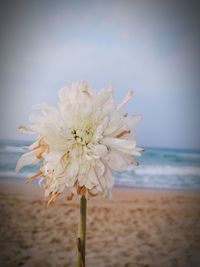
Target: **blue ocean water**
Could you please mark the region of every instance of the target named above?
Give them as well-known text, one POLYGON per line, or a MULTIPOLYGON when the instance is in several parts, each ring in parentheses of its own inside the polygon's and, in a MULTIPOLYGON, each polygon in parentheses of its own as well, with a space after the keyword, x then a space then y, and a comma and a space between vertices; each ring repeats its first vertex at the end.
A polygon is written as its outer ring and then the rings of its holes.
MULTIPOLYGON (((184 190, 200 190, 200 151, 184 150, 170 149, 146 148, 143 156, 138 158, 140 165, 136 167, 130 167, 126 173, 116 173, 115 176, 116 177, 115 181, 116 185, 132 187, 136 188, 157 189, 184 190)), ((23 168, 22 172, 16 174, 15 169, 16 163, 19 158, 25 151, 25 146, 29 145, 30 143, 26 141, 4 141, 0 140, 0 179, 8 180, 10 182, 18 180, 22 181, 33 173, 37 171, 37 167, 31 167, 31 166, 23 168)))

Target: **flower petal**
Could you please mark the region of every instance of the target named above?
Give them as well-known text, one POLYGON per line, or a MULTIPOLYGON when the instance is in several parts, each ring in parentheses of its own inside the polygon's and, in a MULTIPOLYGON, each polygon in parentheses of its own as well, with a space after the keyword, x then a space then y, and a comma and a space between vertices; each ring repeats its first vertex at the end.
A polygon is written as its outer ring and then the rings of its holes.
POLYGON ((29 151, 31 152, 28 152, 22 155, 18 161, 16 166, 16 170, 17 172, 22 168, 27 165, 36 164, 34 163, 39 162, 39 159, 36 158, 36 155, 34 151, 29 151))
POLYGON ((101 142, 101 143, 106 145, 107 146, 115 149, 128 154, 133 155, 139 156, 140 154, 136 149, 136 142, 134 140, 118 139, 120 138, 105 137, 101 142))
POLYGON ((118 105, 117 110, 120 111, 121 111, 131 98, 133 94, 133 91, 129 91, 128 93, 124 98, 120 104, 118 105))
POLYGON ((120 172, 126 171, 128 167, 128 163, 127 162, 124 158, 122 153, 118 153, 117 151, 111 150, 107 157, 106 156, 106 161, 108 165, 111 169, 115 171, 120 172))
POLYGON ((130 116, 124 117, 124 121, 128 126, 131 130, 133 128, 142 120, 142 116, 140 115, 132 115, 134 116, 130 116))
POLYGON ((108 150, 106 146, 101 144, 98 144, 94 146, 92 150, 92 152, 100 157, 104 157, 108 154, 108 150))
POLYGON ((93 167, 91 167, 89 171, 87 181, 86 180, 85 186, 86 188, 91 189, 97 186, 99 183, 98 179, 93 167))

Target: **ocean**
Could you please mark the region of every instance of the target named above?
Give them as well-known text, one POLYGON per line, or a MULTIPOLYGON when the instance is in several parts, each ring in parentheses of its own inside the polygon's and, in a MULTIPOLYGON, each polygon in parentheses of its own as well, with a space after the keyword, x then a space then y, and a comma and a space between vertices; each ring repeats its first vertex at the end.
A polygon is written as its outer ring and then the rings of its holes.
MULTIPOLYGON (((115 184, 118 186, 131 187, 141 189, 182 190, 191 190, 200 191, 200 151, 157 148, 145 148, 143 156, 138 158, 140 165, 138 166, 130 167, 128 171, 124 173, 114 173, 115 179, 115 184)), ((33 167, 29 166, 24 168, 20 173, 16 173, 15 170, 16 163, 22 153, 26 152, 25 147, 30 144, 30 142, 24 141, 6 141, 0 140, 0 180, 7 182, 24 182, 24 179, 28 177, 37 171, 37 167, 33 167)))

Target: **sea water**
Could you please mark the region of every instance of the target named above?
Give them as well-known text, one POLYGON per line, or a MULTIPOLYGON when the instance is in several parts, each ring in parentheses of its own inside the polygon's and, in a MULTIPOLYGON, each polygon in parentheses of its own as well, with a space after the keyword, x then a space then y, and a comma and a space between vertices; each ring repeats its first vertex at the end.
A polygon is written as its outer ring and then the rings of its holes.
MULTIPOLYGON (((146 148, 142 156, 137 158, 140 164, 139 166, 130 167, 127 172, 121 173, 114 173, 116 185, 144 189, 190 190, 200 190, 200 151, 156 148, 146 148)), ((18 181, 24 182, 24 179, 30 176, 37 171, 38 167, 34 167, 30 166, 24 167, 20 173, 15 172, 16 163, 20 156, 27 151, 27 147, 31 143, 26 141, 5 141, 0 140, 0 179, 11 182, 18 181)))

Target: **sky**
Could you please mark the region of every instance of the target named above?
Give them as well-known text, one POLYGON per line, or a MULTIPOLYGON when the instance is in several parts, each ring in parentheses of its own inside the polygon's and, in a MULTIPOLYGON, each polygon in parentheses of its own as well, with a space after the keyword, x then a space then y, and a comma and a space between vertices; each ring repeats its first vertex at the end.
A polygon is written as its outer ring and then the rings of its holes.
POLYGON ((27 139, 32 137, 21 135, 17 128, 21 124, 28 124, 28 118, 32 111, 31 106, 37 103, 46 103, 56 105, 58 90, 76 80, 86 80, 92 88, 99 90, 106 87, 112 82, 117 103, 131 88, 134 92, 134 97, 127 106, 126 111, 133 114, 141 114, 143 119, 136 131, 139 146, 200 149, 200 104, 200 41, 199 20, 200 8, 197 1, 157 1, 151 0, 125 1, 36 1, 1 1, 0 14, 0 35, 1 39, 0 56, 0 117, 1 123, 0 138, 7 139, 27 139))

